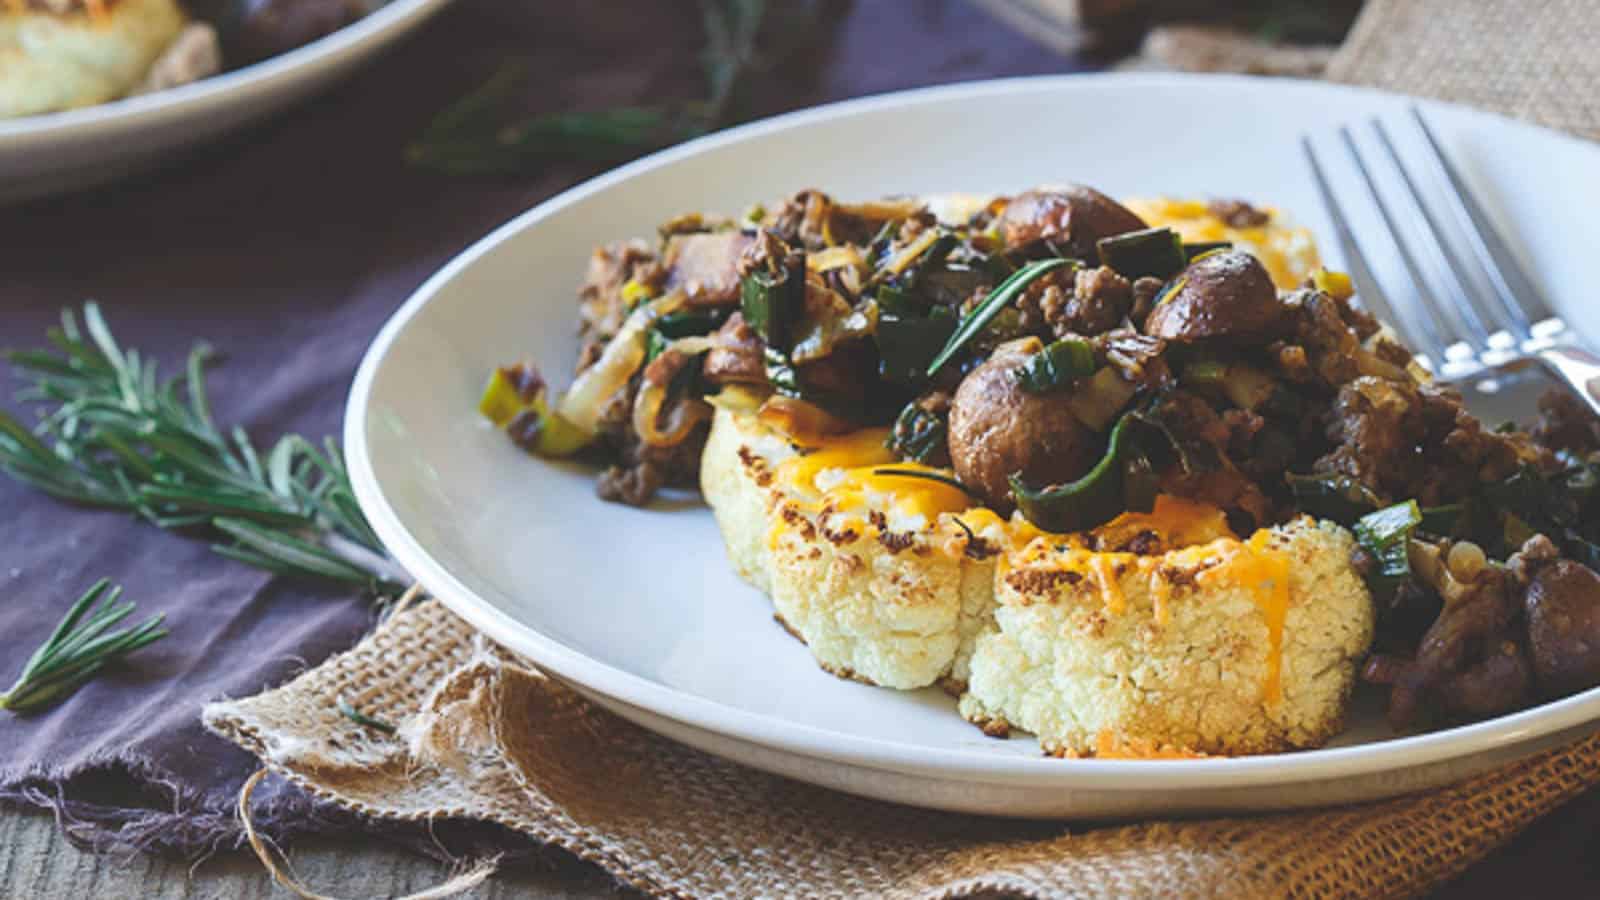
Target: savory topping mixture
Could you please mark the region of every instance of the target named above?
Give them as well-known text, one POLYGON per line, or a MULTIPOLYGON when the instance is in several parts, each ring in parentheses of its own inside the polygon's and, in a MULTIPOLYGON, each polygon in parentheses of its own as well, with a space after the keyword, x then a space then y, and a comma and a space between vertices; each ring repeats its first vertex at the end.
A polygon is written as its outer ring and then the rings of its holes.
POLYGON ((0 120, 98 104, 129 95, 168 89, 214 75, 225 68, 245 65, 304 45, 374 11, 384 0, 33 0, 0 0, 0 120))
MULTIPOLYGON (((968 548, 984 545, 972 529, 983 513, 1015 538, 1082 533, 1164 509, 1214 518, 1237 550, 1211 571, 1285 591, 1284 559, 1254 545, 1268 529, 1312 516, 1350 530, 1356 564, 1377 607, 1377 639, 1363 676, 1390 689, 1396 726, 1494 715, 1600 682, 1600 420, 1567 397, 1552 394, 1529 430, 1485 426, 1359 303, 1346 276, 1319 268, 1308 234, 1243 201, 1116 201, 1088 187, 1065 185, 991 200, 961 197, 846 204, 812 189, 734 219, 690 214, 663 224, 659 241, 619 243, 595 251, 580 296, 582 350, 573 386, 558 397, 529 362, 495 372, 481 408, 521 446, 543 456, 585 455, 608 464, 598 487, 603 498, 644 505, 662 487, 693 487, 715 407, 752 417, 788 439, 790 456, 772 470, 801 490, 840 500, 871 493, 901 496, 904 514, 927 523, 956 514, 968 548)), ((1149 528, 1113 550, 1144 558, 1175 550, 1149 528)))

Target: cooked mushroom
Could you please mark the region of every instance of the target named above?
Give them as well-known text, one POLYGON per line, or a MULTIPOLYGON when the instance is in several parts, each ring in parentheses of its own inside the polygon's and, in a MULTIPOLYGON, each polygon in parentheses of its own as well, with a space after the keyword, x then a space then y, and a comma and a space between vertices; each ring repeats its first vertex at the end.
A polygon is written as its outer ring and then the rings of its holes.
POLYGON ((1283 309, 1269 273, 1253 255, 1237 251, 1223 251, 1205 255, 1191 263, 1178 277, 1169 295, 1156 304, 1145 322, 1145 333, 1177 342, 1190 342, 1207 339, 1259 337, 1268 333, 1280 321, 1283 309))
POLYGON ((1541 568, 1531 579, 1524 601, 1529 642, 1542 692, 1552 695, 1563 695, 1600 684, 1600 576, 1584 565, 1565 559, 1559 559, 1541 568))
POLYGON ((1028 338, 1001 345, 990 358, 967 375, 958 388, 951 405, 949 428, 949 452, 958 476, 966 484, 980 491, 992 506, 1008 511, 1013 505, 1008 477, 1017 472, 1030 484, 1057 484, 1076 480, 1090 468, 1098 454, 1095 437, 1074 414, 1063 393, 1031 393, 1023 390, 1016 371, 1041 348, 1038 339, 1028 338))
POLYGON ((1144 221, 1122 205, 1094 189, 1079 185, 1070 185, 1062 188, 1030 190, 1011 198, 1000 218, 999 225, 1006 247, 1019 247, 1041 240, 1048 241, 1070 255, 1088 259, 1096 259, 1096 242, 1101 238, 1146 228, 1144 221))

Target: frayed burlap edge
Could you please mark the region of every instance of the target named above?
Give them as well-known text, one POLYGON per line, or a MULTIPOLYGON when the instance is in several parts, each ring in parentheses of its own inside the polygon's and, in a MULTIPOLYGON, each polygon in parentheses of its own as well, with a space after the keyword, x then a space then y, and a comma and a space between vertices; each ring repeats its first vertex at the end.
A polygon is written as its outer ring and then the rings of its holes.
POLYGON ((1591 0, 1368 0, 1348 37, 1327 68, 1327 79, 1394 90, 1483 108, 1600 141, 1600 36, 1600 23, 1591 0))
POLYGON ((673 897, 801 896, 955 897, 996 889, 1029 897, 1284 896, 1410 897, 1456 874, 1544 814, 1600 780, 1600 735, 1439 792, 1354 808, 1268 816, 1117 826, 1072 833, 1062 826, 923 811, 848 796, 752 771, 657 737, 604 712, 492 646, 441 606, 427 601, 395 614, 357 647, 276 690, 206 708, 206 726, 258 755, 270 769, 343 808, 390 820, 472 819, 494 822, 599 865, 621 881, 649 893, 673 897), (337 709, 340 698, 362 714, 399 725, 393 736, 352 720, 337 709))

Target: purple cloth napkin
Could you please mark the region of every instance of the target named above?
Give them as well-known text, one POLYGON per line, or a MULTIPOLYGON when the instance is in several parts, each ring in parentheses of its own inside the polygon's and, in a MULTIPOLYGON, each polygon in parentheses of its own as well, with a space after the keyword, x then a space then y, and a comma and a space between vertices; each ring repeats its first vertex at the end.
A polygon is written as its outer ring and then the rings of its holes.
MULTIPOLYGON (((436 110, 484 79, 508 55, 528 58, 536 87, 529 109, 555 110, 693 98, 699 91, 699 15, 693 3, 463 0, 410 41, 329 95, 154 175, 84 195, 0 210, 0 346, 38 346, 61 308, 96 298, 124 343, 158 352, 170 373, 193 340, 205 338, 228 357, 210 379, 220 423, 245 425, 260 442, 292 429, 314 437, 339 432, 348 384, 363 351, 384 320, 428 274, 496 224, 600 168, 566 164, 522 179, 456 180, 406 168, 400 150, 436 110)), ((173 635, 105 673, 57 708, 29 719, 0 713, 0 801, 54 809, 72 839, 95 848, 127 847, 192 855, 240 841, 231 806, 256 760, 200 728, 197 711, 208 699, 256 693, 353 644, 374 620, 368 603, 348 593, 272 577, 213 555, 202 543, 155 530, 120 513, 70 508, 0 476, 0 681, 7 685, 74 598, 101 576, 120 582, 143 616, 165 611, 173 635)), ((962 79, 1061 71, 1072 67, 960 0, 855 3, 829 43, 758 100, 764 113, 842 97, 962 79)), ((272 779, 257 794, 260 823, 276 838, 362 825, 272 779)), ((0 402, 16 412, 14 379, 0 374, 0 402)))

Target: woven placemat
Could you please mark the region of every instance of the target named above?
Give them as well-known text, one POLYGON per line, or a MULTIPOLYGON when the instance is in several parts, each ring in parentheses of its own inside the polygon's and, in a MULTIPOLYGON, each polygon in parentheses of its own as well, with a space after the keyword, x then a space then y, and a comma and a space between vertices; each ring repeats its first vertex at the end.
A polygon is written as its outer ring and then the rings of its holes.
POLYGON ((387 820, 462 818, 495 822, 599 865, 619 880, 653 894, 675 897, 833 897, 936 898, 999 890, 1028 897, 1333 896, 1393 897, 1414 895, 1460 871, 1560 804, 1600 781, 1600 734, 1442 791, 1365 806, 1303 813, 1106 827, 1091 830, 926 811, 847 796, 743 768, 655 736, 594 706, 498 650, 436 602, 422 602, 396 613, 358 646, 276 690, 206 708, 206 726, 260 756, 267 767, 340 806, 387 820), (363 713, 400 726, 393 736, 355 722, 337 710, 340 698, 363 713))
POLYGON ((1348 37, 1329 65, 1325 76, 1334 80, 1388 89, 1480 107, 1600 141, 1600 7, 1592 0, 1368 0, 1348 37))

